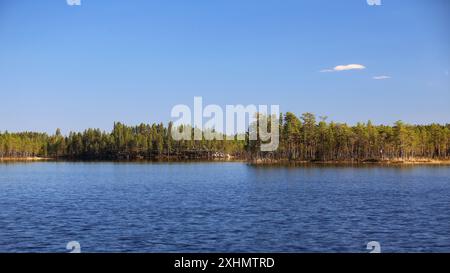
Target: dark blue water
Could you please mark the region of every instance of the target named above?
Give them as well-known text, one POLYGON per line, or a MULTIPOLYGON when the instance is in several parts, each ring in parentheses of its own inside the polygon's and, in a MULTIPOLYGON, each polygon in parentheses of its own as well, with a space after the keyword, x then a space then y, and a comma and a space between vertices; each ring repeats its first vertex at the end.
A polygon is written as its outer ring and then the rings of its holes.
POLYGON ((0 164, 0 252, 66 252, 67 241, 79 241, 83 252, 365 252, 368 241, 379 241, 382 252, 450 252, 450 167, 364 167, 253 168, 242 163, 190 163, 168 164, 88 163, 21 163, 15 164, 0 164))

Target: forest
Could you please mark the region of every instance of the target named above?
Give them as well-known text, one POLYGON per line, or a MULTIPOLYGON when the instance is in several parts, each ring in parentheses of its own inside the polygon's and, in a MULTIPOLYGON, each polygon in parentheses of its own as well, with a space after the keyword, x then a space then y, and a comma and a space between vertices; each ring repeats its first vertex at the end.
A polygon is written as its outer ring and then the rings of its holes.
POLYGON ((71 132, 65 137, 58 128, 52 136, 45 133, 29 132, 13 133, 0 131, 0 159, 37 157, 74 160, 134 160, 138 159, 157 160, 222 159, 292 161, 373 161, 400 160, 417 158, 438 159, 450 159, 450 124, 411 125, 398 121, 391 126, 385 125, 375 125, 370 121, 350 126, 344 123, 327 122, 325 116, 318 119, 312 113, 305 113, 299 116, 289 112, 279 117, 280 141, 278 149, 272 152, 261 152, 259 148, 260 140, 249 140, 248 131, 244 140, 238 140, 236 135, 233 140, 190 140, 174 141, 171 137, 172 124, 141 124, 137 126, 128 126, 119 122, 115 122, 111 132, 106 132, 99 129, 88 129, 82 132, 71 132))

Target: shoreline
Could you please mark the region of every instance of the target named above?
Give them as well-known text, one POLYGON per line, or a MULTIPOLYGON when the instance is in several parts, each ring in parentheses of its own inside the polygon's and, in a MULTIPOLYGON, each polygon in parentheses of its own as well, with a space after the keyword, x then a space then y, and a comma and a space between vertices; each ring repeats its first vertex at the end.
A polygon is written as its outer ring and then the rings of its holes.
POLYGON ((76 159, 52 158, 48 157, 4 157, 0 159, 0 163, 9 162, 43 162, 47 161, 58 162, 95 162, 140 163, 182 163, 205 162, 215 163, 222 162, 240 162, 255 166, 290 166, 313 165, 450 165, 450 159, 427 159, 423 158, 417 159, 404 159, 376 160, 369 160, 353 161, 349 160, 335 161, 300 161, 278 160, 260 159, 256 160, 234 159, 187 159, 183 160, 177 159, 140 159, 126 160, 76 159))
POLYGON ((300 161, 278 160, 254 160, 250 162, 251 165, 258 166, 270 166, 285 165, 289 166, 312 165, 450 165, 450 159, 428 159, 423 158, 419 159, 400 159, 378 160, 348 160, 334 161, 336 160, 328 161, 300 161))
POLYGON ((22 162, 40 161, 48 161, 57 160, 53 158, 39 157, 0 157, 0 162, 15 162, 13 161, 22 162))

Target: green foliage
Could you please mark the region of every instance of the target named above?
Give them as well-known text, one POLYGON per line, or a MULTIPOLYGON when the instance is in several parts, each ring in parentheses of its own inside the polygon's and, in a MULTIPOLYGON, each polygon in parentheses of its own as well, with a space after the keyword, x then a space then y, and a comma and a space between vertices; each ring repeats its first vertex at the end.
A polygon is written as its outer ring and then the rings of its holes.
MULTIPOLYGON (((280 143, 277 151, 261 153, 259 149, 261 141, 249 141, 248 132, 244 140, 239 140, 235 135, 233 140, 190 140, 174 141, 171 137, 172 122, 166 127, 162 124, 141 124, 137 126, 127 126, 119 122, 115 123, 113 129, 110 133, 95 129, 88 129, 83 132, 72 132, 67 136, 63 136, 58 128, 54 135, 30 132, 16 133, 0 132, 0 157, 31 157, 35 156, 76 159, 129 159, 144 158, 148 159, 163 158, 175 158, 179 159, 196 158, 210 158, 212 154, 218 152, 232 155, 243 159, 267 157, 278 159, 318 161, 403 159, 419 157, 444 159, 450 157, 450 125, 431 124, 427 125, 411 125, 398 121, 393 126, 373 125, 371 121, 350 126, 344 123, 327 122, 324 116, 318 123, 315 116, 310 113, 305 113, 298 118, 295 114, 289 112, 284 115, 280 114, 280 143)), ((190 128, 193 136, 195 128, 190 128)))

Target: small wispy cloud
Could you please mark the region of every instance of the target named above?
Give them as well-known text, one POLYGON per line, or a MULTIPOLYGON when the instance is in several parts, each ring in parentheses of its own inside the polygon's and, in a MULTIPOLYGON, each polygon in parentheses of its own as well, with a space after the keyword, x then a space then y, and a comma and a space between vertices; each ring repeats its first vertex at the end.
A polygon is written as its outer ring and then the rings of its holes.
POLYGON ((382 75, 380 76, 375 76, 371 79, 378 80, 384 80, 392 78, 390 76, 382 75))
POLYGON ((326 69, 319 71, 323 73, 330 72, 336 72, 352 70, 361 70, 367 68, 363 65, 359 64, 350 64, 346 65, 339 65, 334 67, 334 68, 330 69, 326 69))
POLYGON ((335 67, 334 70, 337 71, 355 70, 361 70, 367 68, 363 65, 357 64, 351 64, 347 65, 340 65, 335 67))

